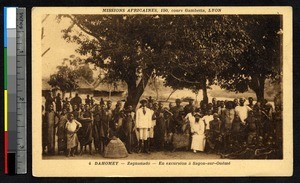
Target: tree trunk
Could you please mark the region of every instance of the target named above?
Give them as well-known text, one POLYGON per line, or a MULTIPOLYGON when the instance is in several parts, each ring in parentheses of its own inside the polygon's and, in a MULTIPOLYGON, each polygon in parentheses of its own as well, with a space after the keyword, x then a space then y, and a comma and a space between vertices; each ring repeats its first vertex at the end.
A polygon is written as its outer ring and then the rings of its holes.
POLYGON ((144 92, 144 90, 148 82, 150 77, 153 70, 154 69, 148 69, 148 70, 144 72, 143 76, 138 85, 136 85, 136 80, 130 80, 126 81, 128 88, 128 93, 127 100, 124 107, 126 107, 130 105, 135 109, 137 106, 139 102, 140 98, 144 92))
POLYGON ((202 82, 203 84, 202 91, 203 89, 203 103, 208 104, 208 98, 207 91, 206 78, 204 78, 202 82))
POLYGON ((159 98, 159 90, 156 82, 156 78, 154 78, 154 84, 156 95, 156 100, 160 99, 159 98))
POLYGON ((259 78, 260 81, 259 82, 260 84, 257 88, 255 92, 257 97, 257 101, 263 101, 264 99, 264 91, 265 79, 263 78, 259 78))
POLYGON ((263 76, 259 76, 261 77, 253 77, 253 83, 254 83, 251 88, 256 93, 257 101, 263 101, 264 99, 264 91, 265 81, 265 77, 263 76))

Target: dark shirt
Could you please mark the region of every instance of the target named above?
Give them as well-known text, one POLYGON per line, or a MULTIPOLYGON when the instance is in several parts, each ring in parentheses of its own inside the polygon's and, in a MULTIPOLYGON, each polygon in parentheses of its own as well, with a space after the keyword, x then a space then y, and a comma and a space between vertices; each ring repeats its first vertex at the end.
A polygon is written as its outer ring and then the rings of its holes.
POLYGON ((72 98, 70 102, 73 107, 75 104, 78 106, 81 104, 82 104, 82 100, 78 95, 77 97, 75 96, 76 97, 72 98))

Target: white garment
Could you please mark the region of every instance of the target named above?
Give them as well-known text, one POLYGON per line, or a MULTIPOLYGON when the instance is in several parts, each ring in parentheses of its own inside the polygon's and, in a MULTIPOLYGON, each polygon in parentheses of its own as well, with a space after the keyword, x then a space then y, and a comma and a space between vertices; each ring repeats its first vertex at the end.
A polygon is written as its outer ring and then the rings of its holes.
POLYGON ((149 136, 149 133, 147 128, 140 128, 139 131, 139 139, 142 140, 147 140, 149 136))
POLYGON ((152 117, 153 113, 149 108, 145 107, 145 109, 146 113, 144 115, 143 108, 142 106, 141 108, 137 109, 136 116, 136 127, 139 128, 151 128, 152 126, 152 117))
POLYGON ((75 131, 77 127, 77 125, 80 127, 82 127, 81 123, 74 119, 73 118, 72 122, 68 121, 66 124, 66 127, 67 131, 71 132, 75 132, 75 131))
MULTIPOLYGON (((152 126, 151 125, 152 129, 155 125, 156 127, 156 120, 153 120, 152 118, 152 126)), ((151 113, 152 113, 152 117, 153 117, 154 113, 154 111, 150 109, 151 113)))
POLYGON ((205 145, 205 136, 204 131, 205 133, 205 127, 204 122, 200 119, 198 123, 195 123, 195 121, 191 121, 193 122, 193 125, 191 127, 192 138, 191 149, 194 150, 200 151, 204 151, 205 145))
POLYGON ((191 114, 193 113, 189 113, 185 116, 185 120, 188 120, 191 126, 192 126, 195 120, 195 117, 191 114))
POLYGON ((154 129, 155 128, 151 127, 149 133, 148 131, 149 138, 154 138, 154 129))
POLYGON ((245 106, 236 106, 235 108, 235 112, 240 118, 243 124, 247 123, 245 121, 245 120, 248 116, 248 112, 252 109, 248 106, 244 105, 245 106))
POLYGON ((202 119, 204 122, 206 126, 206 129, 209 130, 210 128, 210 123, 213 119, 213 115, 205 115, 202 119))

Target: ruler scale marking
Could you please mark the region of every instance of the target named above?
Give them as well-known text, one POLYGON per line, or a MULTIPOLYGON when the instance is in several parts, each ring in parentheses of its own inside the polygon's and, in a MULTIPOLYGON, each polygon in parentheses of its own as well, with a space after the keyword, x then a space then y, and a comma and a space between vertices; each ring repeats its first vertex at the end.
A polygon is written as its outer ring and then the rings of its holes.
POLYGON ((17 117, 18 115, 17 122, 17 153, 16 157, 17 161, 17 171, 16 169, 17 174, 23 174, 27 172, 27 139, 26 108, 27 104, 26 95, 26 8, 17 8, 17 21, 16 25, 17 33, 17 48, 16 52, 17 57, 16 61, 17 61, 16 65, 17 71, 17 84, 16 82, 17 90, 17 117))

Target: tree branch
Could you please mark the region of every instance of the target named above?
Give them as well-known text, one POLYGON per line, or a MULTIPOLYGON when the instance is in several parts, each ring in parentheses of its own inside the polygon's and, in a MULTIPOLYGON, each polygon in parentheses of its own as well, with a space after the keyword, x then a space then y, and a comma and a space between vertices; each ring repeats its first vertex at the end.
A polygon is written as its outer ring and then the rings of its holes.
POLYGON ((88 30, 87 30, 82 26, 70 15, 66 15, 66 17, 70 18, 72 22, 76 25, 85 33, 93 37, 99 41, 100 42, 101 41, 97 35, 95 34, 94 34, 88 30))
POLYGON ((191 81, 179 78, 174 75, 175 74, 170 73, 170 77, 171 76, 175 79, 179 81, 188 83, 193 84, 203 84, 201 82, 193 81, 191 81))

